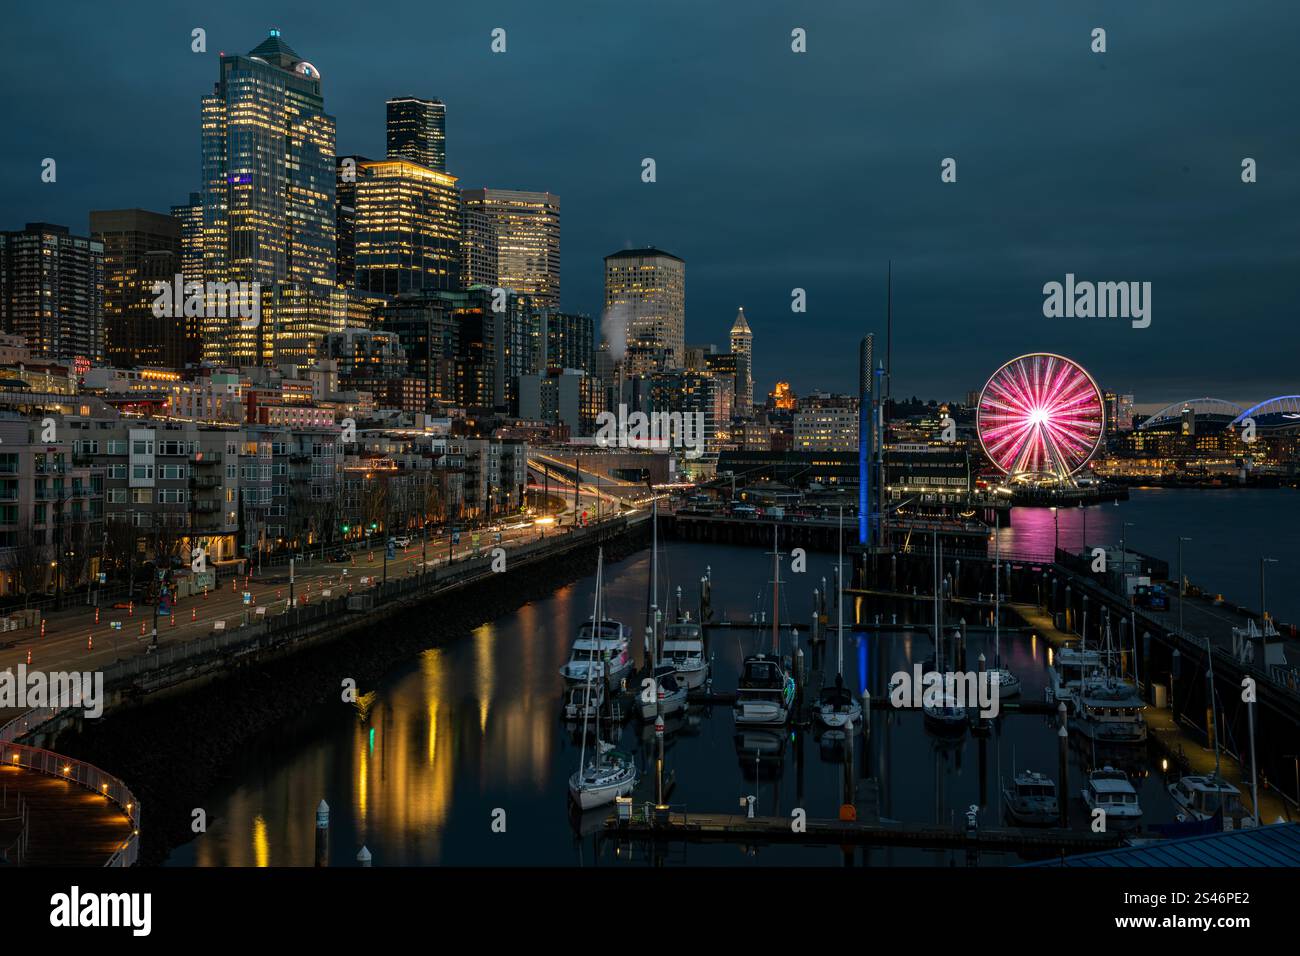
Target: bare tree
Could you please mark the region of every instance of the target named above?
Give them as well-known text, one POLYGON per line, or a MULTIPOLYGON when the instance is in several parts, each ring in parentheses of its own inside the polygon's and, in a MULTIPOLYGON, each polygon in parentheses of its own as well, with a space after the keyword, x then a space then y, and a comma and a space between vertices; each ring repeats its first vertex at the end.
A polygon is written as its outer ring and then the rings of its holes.
POLYGON ((361 489, 361 517, 368 536, 373 526, 377 530, 382 524, 386 532, 389 503, 389 489, 387 480, 375 477, 367 478, 361 489))
POLYGON ((64 590, 73 590, 81 584, 89 569, 91 554, 91 545, 90 526, 86 520, 71 522, 65 526, 61 543, 62 551, 60 561, 64 590))
POLYGON ((4 569, 10 576, 14 586, 24 597, 24 607, 28 607, 33 594, 44 590, 49 572, 50 550, 43 540, 43 534, 29 527, 17 533, 15 546, 4 555, 4 569))

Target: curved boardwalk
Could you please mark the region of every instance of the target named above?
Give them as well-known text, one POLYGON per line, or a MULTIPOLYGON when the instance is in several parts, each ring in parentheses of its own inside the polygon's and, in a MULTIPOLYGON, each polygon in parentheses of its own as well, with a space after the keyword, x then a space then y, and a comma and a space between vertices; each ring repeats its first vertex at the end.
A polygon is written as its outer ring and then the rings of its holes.
POLYGON ((8 860, 0 860, 0 868, 15 864, 17 853, 14 844, 19 832, 16 814, 17 795, 21 793, 28 812, 30 834, 22 865, 102 867, 131 835, 132 826, 124 812, 106 797, 83 788, 74 782, 19 767, 0 765, 0 784, 5 796, 0 802, 0 853, 8 851, 8 860))

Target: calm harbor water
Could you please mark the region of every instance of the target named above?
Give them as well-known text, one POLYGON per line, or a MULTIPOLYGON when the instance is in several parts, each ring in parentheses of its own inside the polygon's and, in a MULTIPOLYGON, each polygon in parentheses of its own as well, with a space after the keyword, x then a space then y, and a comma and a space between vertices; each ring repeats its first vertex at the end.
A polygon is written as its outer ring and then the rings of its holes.
MULTIPOLYGON (((331 805, 330 865, 349 866, 364 843, 378 865, 636 865, 655 862, 644 845, 620 846, 598 837, 603 811, 572 819, 566 805, 567 780, 578 764, 580 738, 562 722, 560 668, 579 623, 590 614, 594 582, 587 578, 394 670, 359 706, 340 705, 270 732, 239 756, 231 783, 207 800, 209 831, 171 853, 170 865, 312 865, 315 805, 323 798, 331 805), (493 832, 496 810, 505 810, 506 832, 493 832)), ((1280 558, 1269 570, 1269 608, 1284 621, 1300 619, 1296 582, 1300 553, 1300 495, 1292 491, 1137 491, 1129 502, 1060 514, 1061 545, 1081 545, 1085 513, 1089 545, 1117 541, 1121 522, 1133 522, 1127 540, 1138 550, 1171 559, 1179 534, 1189 537, 1183 558, 1189 578, 1243 603, 1257 604, 1259 554, 1280 558)), ((869 743, 859 734, 851 768, 856 801, 884 818, 917 823, 959 821, 974 803, 988 824, 1000 818, 1000 786, 1015 766, 1056 775, 1056 737, 1042 715, 1004 715, 988 738, 942 742, 928 733, 919 713, 875 711, 869 743)), ((753 793, 760 814, 835 816, 845 786, 844 754, 823 749, 811 733, 756 734, 737 740, 729 706, 714 706, 669 720, 665 764, 675 781, 670 801, 697 811, 738 811, 741 798, 753 793)), ((661 571, 693 607, 700 577, 711 569, 715 613, 721 618, 746 618, 769 603, 770 559, 759 549, 669 543, 661 555, 661 571)), ((845 638, 845 683, 880 694, 889 675, 933 653, 926 631, 882 634, 860 624, 845 638)), ((839 847, 698 845, 668 848, 660 862, 714 865, 843 864, 839 847)), ((649 552, 607 568, 607 608, 639 633, 644 622, 649 552)), ((715 689, 732 691, 743 656, 769 647, 771 633, 742 630, 713 639, 715 689)), ((1002 659, 1021 676, 1025 697, 1042 699, 1047 649, 1029 635, 1003 634, 1002 659)), ((1136 778, 1147 824, 1174 818, 1161 771, 1138 749, 1120 764, 1136 778)), ((807 574, 785 576, 783 616, 800 622, 810 618, 813 588, 832 573, 834 554, 811 554, 807 574)), ((1002 537, 1007 551, 1049 554, 1056 532, 1050 511, 1021 511, 1002 537)), ((871 865, 966 866, 965 853, 898 848, 858 849, 854 861, 871 865)), ((654 734, 631 719, 618 741, 642 760, 642 797, 653 798, 654 734)), ((1083 826, 1085 811, 1077 795, 1093 755, 1072 741, 1069 793, 1072 825, 1083 826)), ((833 640, 809 665, 833 675, 836 655, 833 640)), ((992 653, 991 636, 972 633, 969 654, 992 653)), ((879 608, 846 606, 846 617, 870 621, 879 608)), ((1021 863, 1015 854, 985 854, 980 864, 1021 863)))

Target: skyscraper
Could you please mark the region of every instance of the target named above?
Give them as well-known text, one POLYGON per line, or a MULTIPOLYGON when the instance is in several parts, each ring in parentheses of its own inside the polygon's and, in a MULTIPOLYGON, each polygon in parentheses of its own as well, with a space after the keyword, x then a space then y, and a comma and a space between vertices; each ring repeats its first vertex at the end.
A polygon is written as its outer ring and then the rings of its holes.
POLYGON ((743 307, 740 307, 730 332, 730 343, 731 351, 736 357, 736 413, 743 416, 749 414, 753 405, 753 334, 744 314, 743 307))
POLYGON ((414 97, 400 97, 387 100, 387 155, 389 159, 401 158, 409 160, 438 172, 446 172, 445 133, 446 107, 439 99, 427 100, 414 97))
POLYGON ((640 248, 620 251, 605 257, 605 309, 614 313, 613 321, 621 323, 626 330, 627 357, 626 363, 629 374, 646 374, 659 369, 682 369, 685 361, 684 280, 684 260, 655 248, 640 248))
POLYGON ((336 262, 335 279, 337 287, 345 289, 354 287, 355 271, 356 184, 358 177, 364 175, 364 164, 371 162, 368 158, 357 155, 336 157, 335 221, 336 225, 336 262))
POLYGON ((330 299, 335 285, 335 119, 324 111, 321 77, 314 65, 298 56, 274 29, 267 38, 247 55, 222 55, 214 92, 202 100, 204 279, 209 281, 259 283, 264 297, 261 321, 253 327, 235 317, 206 317, 203 322, 204 358, 227 364, 267 364, 310 357, 323 335, 332 329, 330 299))
POLYGON ((198 321, 177 311, 170 315, 154 315, 155 283, 172 286, 176 275, 183 275, 181 244, 182 223, 172 216, 139 209, 91 211, 90 222, 92 238, 104 246, 104 325, 107 362, 123 367, 145 366, 178 369, 198 360, 200 349, 198 321))
POLYGON ((462 226, 466 283, 503 287, 530 297, 540 308, 558 308, 560 301, 560 198, 550 193, 484 188, 462 190, 462 226))
POLYGON ((595 329, 593 320, 589 315, 564 313, 552 310, 542 310, 540 314, 540 343, 545 352, 536 360, 537 371, 543 373, 550 369, 576 369, 590 373, 592 369, 593 350, 595 346, 595 329))
POLYGON ((455 177, 402 158, 358 163, 355 191, 355 286, 362 291, 392 295, 419 290, 451 291, 460 287, 460 209, 455 177))
POLYGON ((71 235, 67 227, 45 223, 28 223, 22 231, 0 232, 0 329, 9 334, 22 335, 33 356, 69 363, 81 360, 99 364, 104 358, 103 314, 103 244, 90 238, 71 235))
POLYGON ((203 275, 203 198, 201 193, 191 192, 187 203, 170 207, 171 216, 177 222, 180 255, 179 270, 186 282, 202 281, 203 275))

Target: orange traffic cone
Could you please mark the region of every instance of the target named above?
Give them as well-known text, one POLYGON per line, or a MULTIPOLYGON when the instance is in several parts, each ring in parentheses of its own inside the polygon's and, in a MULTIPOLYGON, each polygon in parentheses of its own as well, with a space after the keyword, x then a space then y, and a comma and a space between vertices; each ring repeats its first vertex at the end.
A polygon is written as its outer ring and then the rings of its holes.
POLYGON ((143 636, 145 633, 145 622, 142 620, 140 627, 140 634, 143 636))
POLYGON ((93 634, 88 634, 88 651, 93 651, 93 634))
POLYGON ((133 617, 134 602, 130 601, 128 605, 128 617, 133 617))
POLYGON ((40 627, 40 636, 42 639, 45 635, 46 629, 46 620, 42 619, 40 627))
POLYGON ((175 628, 176 622, 175 611, 172 611, 170 615, 170 626, 175 628))
POLYGON ((30 648, 28 648, 26 658, 26 664, 31 666, 32 660, 32 653, 30 648))
POLYGON ((98 624, 100 620, 100 610, 97 606, 95 609, 95 623, 98 624))
POLYGON ((197 620, 197 609, 192 607, 192 613, 191 618, 192 622, 197 620))

